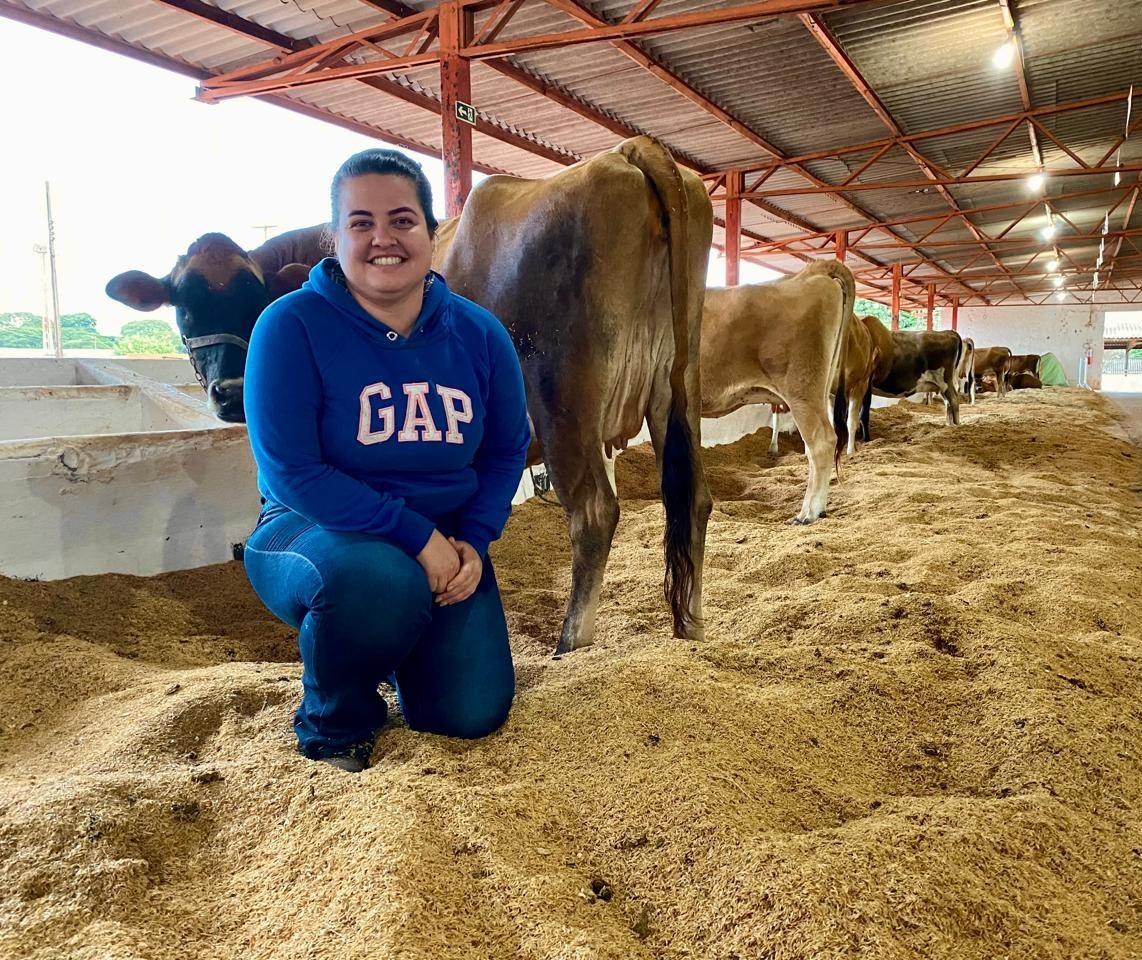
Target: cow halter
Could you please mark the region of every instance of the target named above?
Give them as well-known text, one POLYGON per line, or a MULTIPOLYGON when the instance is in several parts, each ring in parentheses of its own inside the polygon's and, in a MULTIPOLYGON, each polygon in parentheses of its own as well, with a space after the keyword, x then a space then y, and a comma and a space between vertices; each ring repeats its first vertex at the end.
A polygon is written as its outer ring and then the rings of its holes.
POLYGON ((183 336, 181 341, 187 350, 187 354, 190 361, 197 380, 204 391, 208 392, 208 385, 193 351, 204 347, 222 344, 229 344, 237 346, 248 352, 249 345, 247 341, 235 335, 224 333, 190 338, 183 336))

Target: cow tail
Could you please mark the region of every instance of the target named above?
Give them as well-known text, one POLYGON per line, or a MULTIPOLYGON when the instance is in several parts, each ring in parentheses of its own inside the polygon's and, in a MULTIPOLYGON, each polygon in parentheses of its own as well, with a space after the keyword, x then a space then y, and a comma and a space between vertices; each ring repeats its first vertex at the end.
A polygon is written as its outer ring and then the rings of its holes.
POLYGON ((839 374, 833 408, 834 428, 837 440, 835 448, 834 465, 839 477, 839 465, 840 457, 848 442, 848 434, 845 374, 845 348, 848 341, 848 332, 849 324, 859 322, 855 317, 856 290, 854 277, 851 271, 841 263, 836 261, 828 261, 826 267, 831 277, 840 284, 842 291, 842 312, 841 335, 838 346, 837 357, 839 374))
POLYGON ((836 394, 834 398, 833 411, 834 427, 836 435, 836 443, 834 459, 834 465, 839 478, 840 471, 839 462, 848 440, 848 408, 845 390, 846 389, 843 365, 842 365, 836 394))
POLYGON ((689 256, 689 208, 684 181, 672 157, 658 141, 648 137, 638 137, 623 143, 619 148, 628 161, 638 168, 652 185, 664 213, 668 250, 674 355, 669 377, 671 399, 660 467, 660 482, 666 520, 663 539, 665 559, 664 594, 673 616, 675 636, 685 635, 692 625, 690 603, 695 574, 692 557, 693 523, 692 516, 697 484, 694 439, 687 418, 686 374, 689 361, 689 326, 691 301, 696 292, 691 290, 689 256))

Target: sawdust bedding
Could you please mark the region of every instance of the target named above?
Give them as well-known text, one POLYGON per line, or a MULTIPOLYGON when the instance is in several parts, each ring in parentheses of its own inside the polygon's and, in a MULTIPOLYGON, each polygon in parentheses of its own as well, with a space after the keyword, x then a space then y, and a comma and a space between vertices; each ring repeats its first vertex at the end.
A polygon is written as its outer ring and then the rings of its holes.
POLYGON ((296 755, 289 721, 300 692, 294 636, 261 608, 236 563, 148 578, 102 576, 47 583, 0 581, 0 958, 323 958, 640 960, 644 958, 1122 958, 1142 956, 1142 808, 1141 451, 1121 438, 1102 399, 1078 390, 1050 389, 965 406, 962 429, 944 428, 942 407, 906 404, 873 413, 874 440, 845 462, 825 520, 808 528, 790 527, 807 475, 798 440, 784 437, 777 461, 767 459, 768 430, 706 453, 716 505, 707 541, 705 642, 673 641, 661 593, 661 511, 649 450, 633 448, 617 464, 623 514, 600 605, 598 644, 555 662, 551 658, 569 582, 569 553, 561 510, 534 501, 518 509, 494 555, 504 589, 520 682, 516 706, 504 730, 477 744, 412 734, 396 719, 380 735, 370 770, 355 778, 296 755))

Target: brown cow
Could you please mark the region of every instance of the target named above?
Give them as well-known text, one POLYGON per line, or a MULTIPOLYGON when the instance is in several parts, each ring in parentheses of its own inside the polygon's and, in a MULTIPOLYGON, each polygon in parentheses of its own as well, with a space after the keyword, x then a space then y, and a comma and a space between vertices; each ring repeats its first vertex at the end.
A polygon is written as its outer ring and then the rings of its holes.
POLYGON ((862 409, 862 424, 867 439, 872 394, 890 397, 906 397, 918 392, 936 392, 943 395, 948 425, 959 425, 959 392, 954 378, 962 358, 963 346, 961 336, 956 331, 889 331, 876 317, 862 317, 879 355, 870 389, 866 395, 862 409))
POLYGON ((320 225, 280 234, 248 253, 222 233, 205 234, 193 243, 165 278, 157 278, 136 269, 115 276, 106 286, 108 296, 135 309, 149 312, 167 304, 175 307, 176 322, 195 374, 207 395, 209 407, 222 421, 244 422, 243 382, 247 345, 255 322, 266 304, 303 284, 310 267, 330 253, 327 227, 320 225))
POLYGON ((975 377, 978 387, 987 376, 995 380, 997 396, 1001 397, 1005 395, 1009 388, 1011 353, 1010 348, 999 346, 976 349, 975 362, 975 377))
POLYGON ((1010 387, 1013 390, 1028 389, 1039 389, 1043 386, 1042 381, 1038 378, 1036 374, 1024 371, 1012 375, 1010 379, 1010 387))
POLYGON ((1028 373, 1037 376, 1038 366, 1042 355, 1034 354, 1017 355, 1012 354, 1009 365, 1009 380, 1017 374, 1024 373, 1028 373))
POLYGON ((540 181, 493 175, 474 188, 457 223, 440 232, 434 261, 453 290, 492 311, 511 332, 524 369, 528 407, 554 488, 569 517, 572 549, 572 589, 557 653, 592 643, 602 578, 619 514, 619 503, 607 475, 604 449, 623 449, 647 421, 660 469, 665 513, 666 592, 673 614, 675 636, 701 638, 702 570, 706 527, 712 504, 700 458, 699 340, 706 267, 712 232, 712 207, 700 179, 679 169, 658 141, 640 136, 540 181))
MULTIPOLYGON (((970 396, 970 402, 974 404, 975 396, 974 359, 975 355, 974 342, 971 338, 962 338, 963 346, 963 351, 960 362, 955 372, 956 389, 960 391, 961 396, 970 396)), ((927 390, 924 394, 924 406, 930 405, 933 393, 927 390)))
POLYGON ((793 523, 808 524, 824 514, 833 465, 847 439, 845 410, 844 353, 849 316, 855 302, 855 282, 852 274, 844 265, 832 260, 812 263, 795 275, 771 283, 707 289, 702 324, 702 414, 708 417, 722 417, 745 405, 757 403, 786 404, 805 442, 809 465, 809 479, 802 506, 793 523), (835 389, 834 417, 835 431, 829 420, 830 391, 835 389))

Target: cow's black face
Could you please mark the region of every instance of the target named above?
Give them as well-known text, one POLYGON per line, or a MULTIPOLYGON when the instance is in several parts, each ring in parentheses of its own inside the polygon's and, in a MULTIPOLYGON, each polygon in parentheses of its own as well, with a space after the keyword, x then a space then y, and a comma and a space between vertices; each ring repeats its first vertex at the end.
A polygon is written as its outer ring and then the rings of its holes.
POLYGON ((292 262, 265 276, 255 260, 224 234, 210 233, 195 241, 167 277, 159 278, 135 269, 112 277, 105 288, 108 296, 137 310, 149 312, 170 304, 176 308, 176 321, 197 376, 207 395, 209 407, 221 420, 244 423, 243 382, 248 342, 257 318, 269 301, 301 286, 308 275, 309 263, 292 262))
POLYGON ((200 381, 206 391, 208 403, 215 415, 227 422, 244 422, 243 385, 246 349, 255 322, 269 300, 266 288, 253 266, 236 270, 224 283, 212 282, 192 267, 182 271, 175 282, 172 274, 172 299, 176 308, 176 321, 200 381), (228 338, 222 342, 206 342, 221 335, 228 338))

